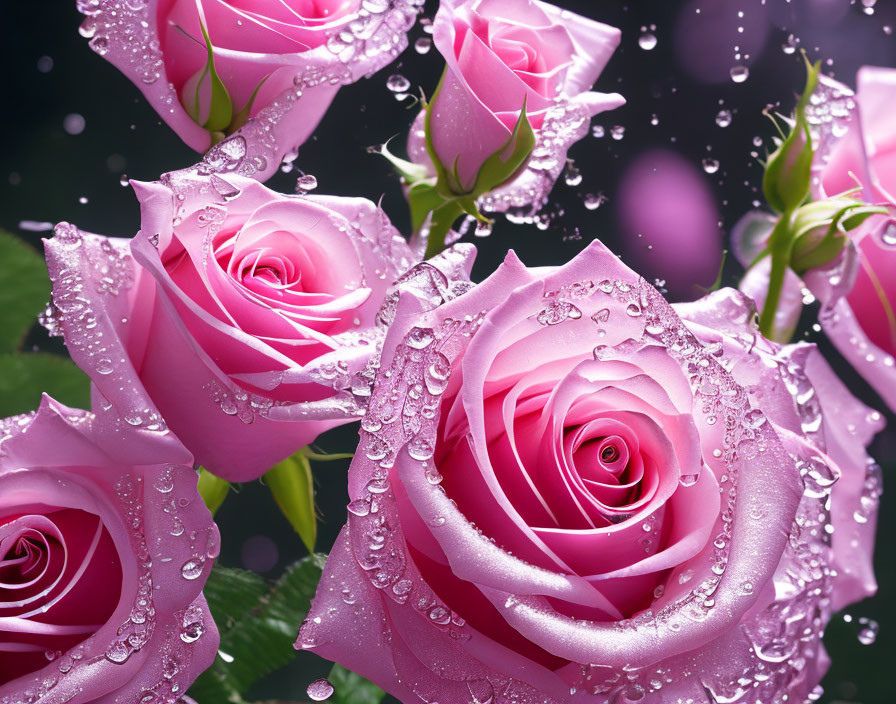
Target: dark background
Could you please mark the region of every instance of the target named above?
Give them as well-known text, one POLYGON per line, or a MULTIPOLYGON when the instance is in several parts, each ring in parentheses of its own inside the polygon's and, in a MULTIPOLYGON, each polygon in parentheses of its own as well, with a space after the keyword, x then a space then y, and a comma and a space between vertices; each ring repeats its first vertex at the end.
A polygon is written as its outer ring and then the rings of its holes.
MULTIPOLYGON (((781 50, 791 33, 812 59, 825 59, 825 72, 852 86, 856 70, 863 64, 896 66, 896 0, 557 0, 560 5, 623 29, 623 42, 596 86, 600 90, 621 92, 629 102, 622 108, 594 119, 607 132, 603 138, 588 136, 570 151, 583 182, 569 187, 561 176, 548 209, 553 218, 547 229, 498 221, 490 238, 475 239, 480 252, 473 277, 478 280, 490 273, 511 247, 529 264, 562 264, 595 237, 630 259, 637 254, 642 274, 663 277, 664 267, 688 268, 690 262, 644 256, 650 240, 624 228, 617 208, 616 189, 627 168, 643 153, 658 147, 674 150, 698 171, 719 207, 720 239, 757 198, 761 174, 755 137, 768 141, 774 130, 761 111, 769 105, 789 114, 805 76, 799 55, 781 50), (657 45, 649 51, 639 45, 639 35, 653 24, 657 45), (750 66, 747 81, 732 82, 728 70, 737 63, 750 66), (591 194, 603 194, 607 201, 594 211, 584 206, 591 194), (705 158, 717 159, 721 167, 710 176, 701 167, 705 158), (721 109, 733 113, 730 125, 721 127, 715 119, 721 109), (610 138, 611 126, 625 127, 621 140, 610 138), (751 57, 736 61, 737 48, 751 57)), ((92 51, 76 31, 80 20, 72 1, 4 2, 0 112, 0 227, 39 245, 41 233, 20 229, 21 221, 71 221, 84 229, 114 236, 131 236, 140 225, 136 201, 123 178, 154 180, 163 172, 191 165, 197 158, 158 118, 131 83, 92 51), (72 136, 63 126, 72 113, 85 118, 84 131, 72 136)), ((418 24, 410 33, 411 47, 391 66, 370 79, 342 89, 312 139, 302 147, 295 166, 318 177, 318 193, 383 198, 383 206, 400 229, 407 231, 407 212, 398 181, 382 158, 366 153, 366 148, 406 131, 415 112, 386 88, 386 77, 399 72, 430 93, 443 66, 435 48, 424 55, 414 52, 414 41, 427 36, 418 24)), ((889 669, 896 653, 896 570, 890 538, 896 530, 896 494, 884 493, 876 558, 880 590, 877 596, 848 609, 852 622, 835 616, 826 639, 834 663, 825 682, 825 702, 881 703, 894 701, 889 669), (861 615, 881 622, 877 643, 863 646, 857 639, 861 615)), ((305 551, 280 514, 271 510, 266 488, 254 482, 232 495, 219 513, 226 565, 251 567, 273 578, 305 551)), ((322 520, 319 549, 327 550, 345 519, 345 461, 316 466, 322 520)), ((303 699, 305 685, 328 672, 329 664, 304 652, 293 666, 274 675, 253 692, 259 698, 303 699)), ((882 404, 821 338, 805 336, 819 343, 855 393, 882 411, 882 404)), ((896 465, 896 441, 886 434, 878 439, 875 450, 888 482, 896 465)), ((357 440, 353 428, 340 429, 318 443, 327 451, 349 451, 357 440)), ((277 174, 267 185, 283 192, 294 191, 297 171, 277 174)), ((724 268, 724 282, 735 285, 740 271, 730 257, 724 268)), ((38 347, 53 349, 55 343, 37 329, 30 340, 38 347)), ((695 297, 700 292, 691 286, 671 290, 671 298, 695 297)), ((709 285, 714 277, 703 266, 695 283, 709 285)), ((436 3, 429 0, 425 16, 432 18, 436 3)))

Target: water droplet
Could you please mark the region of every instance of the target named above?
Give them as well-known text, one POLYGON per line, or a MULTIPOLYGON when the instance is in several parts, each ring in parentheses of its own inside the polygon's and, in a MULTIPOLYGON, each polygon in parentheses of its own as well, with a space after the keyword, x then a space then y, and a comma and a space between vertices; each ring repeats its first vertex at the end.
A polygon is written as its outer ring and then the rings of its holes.
POLYGON ((568 186, 576 186, 582 183, 583 177, 580 171, 570 159, 567 164, 564 180, 568 186))
POLYGON ((624 136, 625 131, 625 127, 621 125, 616 125, 610 128, 610 134, 613 140, 618 141, 622 140, 624 136))
POLYGON ((657 126, 659 123, 659 119, 657 115, 656 114, 652 114, 650 120, 650 124, 653 126, 657 126))
POLYGON ((334 692, 334 688, 330 682, 322 678, 315 681, 309 684, 306 691, 309 698, 314 701, 323 701, 329 698, 334 692))
POLYGON ((310 174, 306 174, 299 177, 296 184, 297 192, 307 193, 317 188, 318 184, 316 177, 310 174))
POLYGON ((862 627, 858 634, 858 639, 861 644, 868 645, 875 643, 879 632, 879 625, 876 621, 863 617, 859 619, 859 623, 862 627))
POLYGON ((395 93, 405 93, 410 89, 411 85, 410 81, 404 76, 400 74, 392 74, 387 78, 386 85, 389 90, 395 93))
POLYGON ((606 197, 601 193, 593 194, 595 193, 589 193, 584 196, 584 205, 586 209, 592 211, 597 209, 606 201, 606 197))
POLYGON ((596 138, 603 138, 605 135, 605 128, 601 125, 594 125, 592 129, 592 136, 596 138))
POLYGON ((488 221, 477 221, 476 227, 474 231, 474 236, 479 237, 487 237, 492 234, 493 226, 492 222, 488 221))
POLYGON ((799 41, 793 34, 789 34, 784 44, 782 44, 782 50, 785 54, 790 55, 794 54, 797 48, 799 41))
POLYGON ((891 221, 882 229, 881 238, 883 243, 889 246, 896 246, 896 222, 891 221))
POLYGON ((432 44, 432 40, 428 37, 423 37, 418 39, 417 39, 414 45, 415 51, 419 54, 423 55, 428 53, 430 51, 432 44))
POLYGON ((38 71, 45 74, 51 71, 53 67, 54 62, 51 56, 43 55, 38 59, 37 63, 37 67, 38 71))
POLYGON ((649 31, 646 27, 642 27, 638 41, 640 48, 646 51, 649 51, 655 48, 658 42, 656 35, 649 31))
POLYGON ((709 174, 715 174, 719 169, 720 164, 719 164, 718 160, 711 158, 707 157, 702 160, 702 165, 705 172, 709 174))
POLYGON ((724 110, 720 110, 716 117, 715 121, 718 126, 724 128, 730 125, 732 121, 732 112, 726 109, 722 109, 724 110))
POLYGON ((188 580, 194 580, 200 577, 203 571, 204 564, 202 560, 193 558, 185 562, 182 567, 182 576, 188 580))
POLYGON ((741 65, 735 65, 730 70, 730 75, 733 82, 738 83, 742 83, 746 81, 749 76, 749 71, 748 67, 741 65))

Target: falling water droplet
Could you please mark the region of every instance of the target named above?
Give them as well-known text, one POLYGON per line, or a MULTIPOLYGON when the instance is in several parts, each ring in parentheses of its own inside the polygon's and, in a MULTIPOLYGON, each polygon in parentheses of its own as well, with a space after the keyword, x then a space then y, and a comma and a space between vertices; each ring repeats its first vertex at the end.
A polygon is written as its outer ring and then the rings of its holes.
POLYGON ((870 645, 876 642, 879 631, 879 625, 876 621, 863 617, 858 620, 861 627, 857 637, 860 643, 864 645, 870 645))
POLYGON ((414 45, 415 51, 419 54, 423 55, 428 53, 430 51, 432 44, 432 40, 428 37, 422 37, 417 39, 414 45))
POLYGON ((718 160, 711 158, 706 158, 702 160, 702 165, 705 172, 709 174, 715 174, 719 169, 720 164, 719 164, 718 160))
POLYGON ((613 140, 618 141, 622 140, 624 136, 625 131, 625 127, 620 125, 616 125, 610 128, 610 134, 613 140))
POLYGON ((731 124, 732 120, 732 112, 726 109, 722 109, 724 110, 720 110, 716 117, 715 121, 718 126, 723 128, 727 127, 731 124))
POLYGON ((315 681, 308 685, 306 692, 309 698, 314 701, 323 701, 329 698, 334 692, 334 688, 330 682, 322 678, 315 681))
POLYGON ((594 193, 585 194, 584 201, 584 205, 587 210, 593 211, 597 209, 606 201, 606 197, 601 193, 594 194, 594 193))
MULTIPOLYGON (((656 35, 646 27, 641 27, 641 32, 638 41, 640 48, 646 51, 649 51, 655 48, 658 42, 656 35)), ((653 25, 651 29, 656 29, 653 25)))
POLYGON ((786 41, 782 46, 782 50, 785 54, 790 55, 794 54, 797 48, 799 41, 793 34, 789 34, 786 41))
POLYGON ((305 193, 313 190, 317 188, 318 184, 316 177, 310 174, 301 175, 297 180, 297 191, 305 193))
POLYGON ((389 90, 395 93, 403 93, 408 91, 411 85, 410 81, 404 76, 400 74, 391 74, 386 81, 386 85, 389 90))
POLYGON ((742 83, 746 81, 749 76, 749 71, 748 67, 741 65, 735 65, 730 70, 730 75, 733 82, 738 83, 742 83))

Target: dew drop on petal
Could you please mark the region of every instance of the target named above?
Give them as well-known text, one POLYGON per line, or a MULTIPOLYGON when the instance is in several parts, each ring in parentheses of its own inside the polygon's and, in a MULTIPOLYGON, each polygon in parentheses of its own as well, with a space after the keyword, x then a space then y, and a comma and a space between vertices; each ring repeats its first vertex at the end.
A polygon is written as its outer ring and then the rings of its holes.
POLYGON ((183 564, 182 569, 182 576, 188 580, 195 580, 203 573, 203 562, 198 559, 190 559, 183 564))

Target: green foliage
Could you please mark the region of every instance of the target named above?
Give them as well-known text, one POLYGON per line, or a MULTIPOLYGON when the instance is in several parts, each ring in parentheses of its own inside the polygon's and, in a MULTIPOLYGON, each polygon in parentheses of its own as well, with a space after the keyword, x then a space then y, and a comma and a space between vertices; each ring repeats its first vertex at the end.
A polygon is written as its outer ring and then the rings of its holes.
POLYGON ((313 553, 317 534, 317 527, 314 497, 313 479, 308 456, 301 451, 277 464, 264 475, 264 482, 269 488, 277 504, 296 532, 310 553, 313 553))
POLYGON ((19 349, 28 331, 36 321, 36 316, 44 307, 50 297, 50 284, 44 259, 38 252, 19 238, 6 232, 0 231, 0 353, 10 353, 19 349))
POLYGON ((250 572, 215 566, 204 592, 221 635, 220 654, 209 669, 198 678, 189 693, 199 704, 245 704, 244 696, 252 685, 267 674, 292 662, 296 654, 293 646, 299 628, 307 613, 321 575, 325 556, 314 555, 291 566, 270 590, 262 578, 250 572))
POLYGON ((327 679, 334 686, 334 693, 327 701, 331 704, 380 704, 386 693, 376 686, 358 675, 336 664, 332 669, 327 679))
POLYGON ((40 403, 42 393, 47 393, 55 399, 69 406, 84 408, 90 408, 90 388, 89 379, 70 360, 47 353, 28 353, 26 354, 8 354, 0 355, 0 418, 28 412, 36 409, 40 403))

